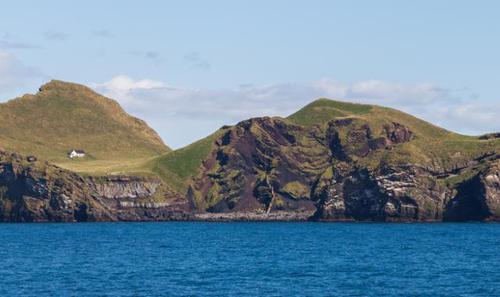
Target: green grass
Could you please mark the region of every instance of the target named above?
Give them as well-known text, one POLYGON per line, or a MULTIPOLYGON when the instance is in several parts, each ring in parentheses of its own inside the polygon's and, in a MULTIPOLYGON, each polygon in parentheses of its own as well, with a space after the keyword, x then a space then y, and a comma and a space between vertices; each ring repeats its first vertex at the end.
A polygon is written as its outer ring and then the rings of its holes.
POLYGON ((309 187, 308 187, 301 183, 297 181, 293 181, 286 184, 280 191, 288 194, 294 199, 298 199, 306 197, 307 199, 309 196, 309 187))
POLYGON ((206 158, 211 151, 213 146, 213 142, 224 133, 225 129, 220 129, 211 135, 185 147, 163 155, 151 161, 150 165, 153 169, 153 172, 157 173, 161 178, 167 181, 177 190, 182 192, 186 190, 187 182, 190 176, 194 176, 201 165, 202 161, 206 158))
POLYGON ((124 175, 128 174, 139 175, 152 175, 156 174, 152 170, 150 163, 157 157, 144 157, 146 158, 124 159, 100 160, 81 160, 77 159, 57 162, 56 165, 62 168, 86 175, 124 175))
POLYGON ((0 105, 0 147, 5 150, 12 151, 28 155, 35 155, 40 159, 44 159, 68 169, 88 173, 118 170, 121 165, 124 170, 134 164, 170 151, 157 134, 142 121, 127 114, 115 101, 99 95, 88 88, 80 85, 58 81, 53 81, 41 87, 41 91, 34 95, 26 95, 9 101, 0 105), (84 149, 89 156, 81 160, 76 161, 68 159, 66 154, 69 149, 84 149), (108 164, 110 168, 106 169, 104 164, 108 164))
POLYGON ((407 163, 411 162, 423 164, 433 164, 437 163, 444 168, 450 168, 458 163, 478 157, 483 154, 493 151, 500 151, 500 139, 481 140, 477 137, 462 135, 444 129, 405 113, 394 109, 373 105, 356 104, 325 99, 318 99, 286 118, 293 123, 308 127, 315 125, 323 125, 332 119, 353 118, 362 124, 367 124, 375 136, 383 133, 384 126, 396 122, 407 126, 415 135, 415 139, 407 143, 398 146, 392 152, 381 152, 359 161, 370 167, 376 167, 380 162, 393 163, 407 163))
POLYGON ((289 120, 296 124, 309 127, 318 124, 322 124, 334 118, 356 115, 363 115, 369 113, 373 109, 371 105, 358 104, 331 100, 323 98, 315 101, 309 104, 300 110, 288 117, 289 120))

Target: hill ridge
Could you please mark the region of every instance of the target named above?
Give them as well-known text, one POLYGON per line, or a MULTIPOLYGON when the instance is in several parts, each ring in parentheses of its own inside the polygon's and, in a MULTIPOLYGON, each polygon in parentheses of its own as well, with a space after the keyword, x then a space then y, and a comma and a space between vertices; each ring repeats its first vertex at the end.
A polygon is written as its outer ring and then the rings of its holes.
POLYGON ((40 87, 37 93, 24 95, 0 104, 0 114, 4 120, 0 124, 0 146, 7 150, 28 154, 33 154, 58 164, 67 162, 66 151, 72 148, 87 150, 89 154, 85 160, 81 160, 79 165, 89 161, 103 161, 152 157, 172 150, 165 145, 159 135, 142 120, 127 113, 117 101, 99 94, 90 88, 80 84, 66 82, 59 80, 52 80, 40 87))

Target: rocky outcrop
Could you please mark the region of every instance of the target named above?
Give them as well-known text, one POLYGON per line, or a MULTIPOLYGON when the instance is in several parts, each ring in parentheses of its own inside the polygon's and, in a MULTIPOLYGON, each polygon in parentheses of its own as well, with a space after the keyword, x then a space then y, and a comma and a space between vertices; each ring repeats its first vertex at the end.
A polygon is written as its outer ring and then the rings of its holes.
POLYGON ((310 220, 343 221, 348 220, 393 221, 498 220, 500 208, 498 154, 494 152, 474 159, 461 159, 450 164, 430 163, 425 165, 410 162, 408 156, 401 162, 388 162, 400 146, 413 141, 417 135, 402 123, 392 122, 383 124, 380 129, 359 118, 345 118, 329 121, 325 125, 308 128, 292 124, 284 119, 263 117, 244 121, 229 129, 214 145, 212 152, 204 162, 199 174, 193 180, 188 195, 195 204, 202 218, 214 220, 246 219, 265 220, 285 220, 307 216, 310 220))
POLYGON ((485 200, 486 210, 486 217, 494 219, 496 218, 500 218, 500 161, 496 161, 496 163, 492 164, 485 172, 480 175, 480 183, 483 189, 482 196, 485 200))
POLYGON ((104 199, 116 199, 118 200, 131 199, 135 200, 140 199, 146 199, 153 196, 161 185, 161 181, 156 178, 143 178, 127 176, 106 176, 102 177, 90 177, 86 179, 86 183, 92 192, 96 193, 96 195, 104 199))
POLYGON ((483 140, 487 140, 496 139, 500 138, 500 132, 495 132, 497 133, 490 133, 479 136, 479 139, 483 140))
POLYGON ((316 189, 317 194, 320 199, 318 211, 313 218, 319 220, 359 220, 382 221, 438 221, 443 219, 444 204, 450 197, 452 191, 436 182, 428 172, 421 168, 412 166, 396 168, 385 168, 375 171, 357 168, 337 175, 316 189))
POLYGON ((457 186, 454 198, 449 201, 445 214, 445 219, 452 221, 477 220, 500 220, 500 157, 496 154, 495 160, 477 174, 461 183, 457 186))
POLYGON ((29 161, 22 155, 0 152, 0 221, 36 222, 45 221, 131 221, 187 219, 191 210, 189 203, 182 197, 172 191, 156 177, 115 176, 101 177, 85 177, 62 169, 47 163, 36 161, 29 161))
POLYGON ((282 120, 274 118, 259 118, 245 121, 231 129, 216 141, 214 151, 205 161, 200 175, 196 177, 188 194, 196 204, 198 209, 205 210, 212 213, 242 212, 267 213, 271 211, 311 213, 315 211, 314 201, 309 198, 310 188, 316 177, 328 167, 330 155, 327 145, 317 145, 327 139, 319 139, 315 131, 308 131, 298 126, 291 125, 282 120))

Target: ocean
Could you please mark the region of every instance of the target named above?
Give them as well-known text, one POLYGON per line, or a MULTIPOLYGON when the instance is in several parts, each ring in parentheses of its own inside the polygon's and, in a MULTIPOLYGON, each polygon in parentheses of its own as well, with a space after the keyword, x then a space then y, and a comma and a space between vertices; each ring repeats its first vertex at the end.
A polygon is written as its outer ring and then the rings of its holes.
POLYGON ((90 223, 46 224, 0 224, 0 296, 422 296, 500 296, 500 225, 492 223, 445 223, 423 224, 363 223, 241 223, 166 222, 162 223, 90 223))

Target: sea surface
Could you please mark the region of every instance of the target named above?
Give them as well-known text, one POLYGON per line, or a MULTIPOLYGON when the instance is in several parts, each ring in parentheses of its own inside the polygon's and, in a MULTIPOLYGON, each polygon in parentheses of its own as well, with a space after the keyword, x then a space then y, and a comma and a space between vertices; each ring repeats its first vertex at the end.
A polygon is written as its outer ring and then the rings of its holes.
POLYGON ((500 296, 500 224, 471 223, 451 224, 305 223, 228 223, 170 222, 166 223, 89 223, 67 224, 0 224, 0 296, 500 296))

